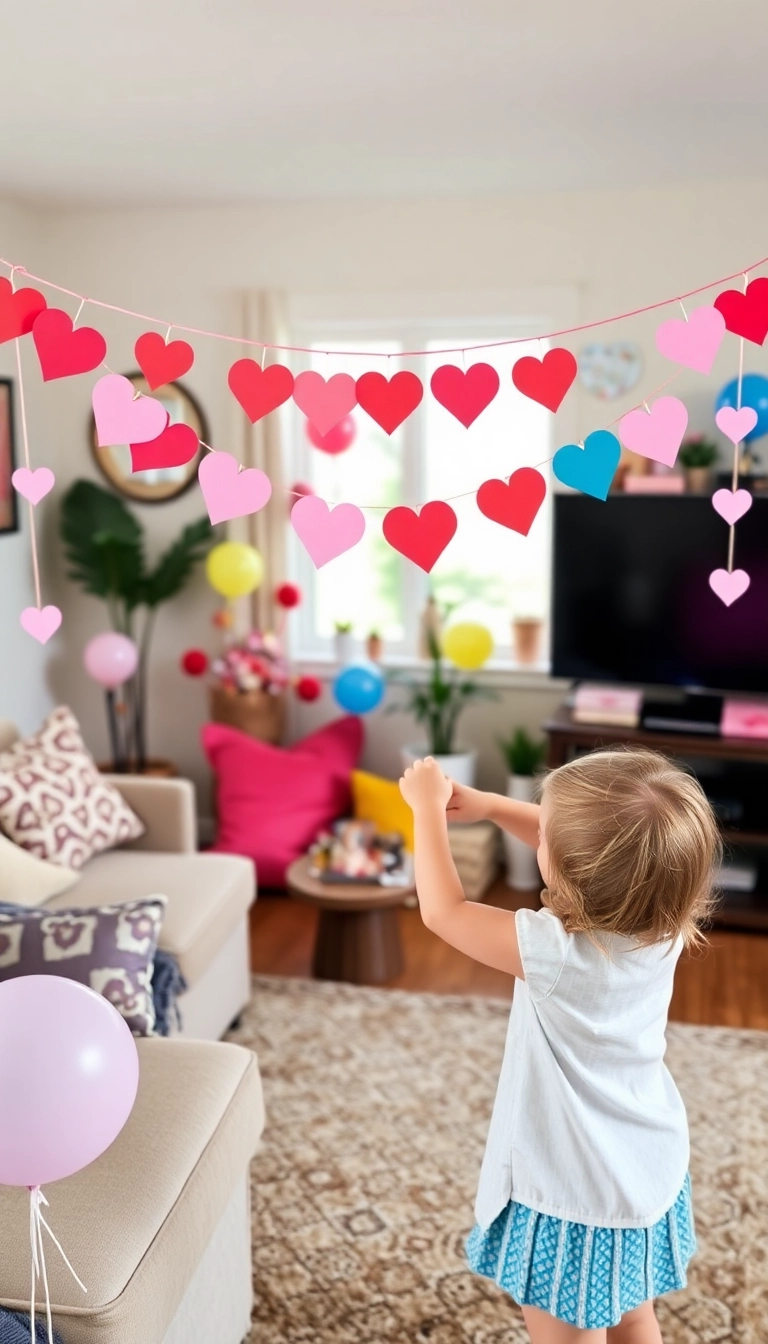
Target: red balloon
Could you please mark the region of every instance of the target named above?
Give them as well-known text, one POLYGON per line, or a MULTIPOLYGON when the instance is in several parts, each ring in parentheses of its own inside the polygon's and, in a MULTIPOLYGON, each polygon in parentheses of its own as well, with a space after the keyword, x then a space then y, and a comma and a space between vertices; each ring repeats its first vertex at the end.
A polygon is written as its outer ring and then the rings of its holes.
POLYGON ((314 701, 320 697, 322 693, 322 683, 316 677, 308 676, 303 676, 298 681, 295 688, 298 698, 303 701, 308 702, 314 701))
POLYGON ((297 585, 287 582, 278 586, 275 592, 275 599, 280 606, 288 610, 300 605, 302 598, 302 594, 300 589, 297 585))
POLYGON ((197 649, 191 649, 184 653, 181 660, 181 667, 185 674, 192 677, 202 676, 207 671, 208 665, 208 656, 204 651, 197 649))
POLYGON ((336 455, 348 449, 356 438, 357 428, 352 414, 346 416, 325 435, 321 435, 310 421, 306 421, 306 432, 310 442, 319 449, 331 455, 336 455))

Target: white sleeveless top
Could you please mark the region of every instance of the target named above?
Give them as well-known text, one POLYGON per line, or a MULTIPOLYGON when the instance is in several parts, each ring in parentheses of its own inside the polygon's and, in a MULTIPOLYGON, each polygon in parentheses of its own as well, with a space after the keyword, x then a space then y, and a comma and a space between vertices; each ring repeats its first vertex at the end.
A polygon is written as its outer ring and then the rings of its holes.
POLYGON ((485 1230, 511 1199, 542 1213, 583 1224, 618 1228, 651 1226, 672 1207, 685 1179, 689 1159, 688 1123, 683 1102, 664 1061, 667 1014, 683 939, 638 949, 632 939, 616 935, 603 936, 610 959, 583 934, 567 934, 559 918, 547 909, 517 911, 516 926, 525 980, 516 980, 502 1067, 474 1209, 478 1224, 485 1230))

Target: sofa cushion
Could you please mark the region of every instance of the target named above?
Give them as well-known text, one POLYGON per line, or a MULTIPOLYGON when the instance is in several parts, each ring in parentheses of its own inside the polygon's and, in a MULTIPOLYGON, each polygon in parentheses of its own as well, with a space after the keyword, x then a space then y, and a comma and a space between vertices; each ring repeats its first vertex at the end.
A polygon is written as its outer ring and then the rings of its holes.
POLYGON ((77 884, 64 895, 55 897, 46 904, 46 910, 121 904, 160 893, 167 898, 166 911, 159 938, 159 946, 174 956, 188 985, 193 985, 212 960, 252 904, 254 896, 253 866, 248 860, 217 854, 158 854, 136 851, 119 851, 100 855, 89 862, 80 875, 77 884))
MULTIPOLYGON (((140 1076, 138 1095, 130 1118, 111 1148, 85 1170, 45 1189, 50 1206, 44 1214, 88 1291, 85 1298, 49 1241, 46 1248, 54 1321, 69 1344, 144 1344, 162 1340, 189 1282, 238 1181, 244 1179, 264 1123, 263 1103, 256 1057, 252 1052, 230 1044, 150 1039, 139 1040, 140 1076)), ((0 1265, 0 1302, 16 1311, 29 1305, 29 1197, 25 1190, 0 1186, 0 1224, 3 1230, 3 1256, 0 1265)))
POLYGON ((34 856, 4 836, 0 834, 0 897, 21 905, 31 907, 43 904, 50 898, 72 887, 77 880, 77 871, 49 863, 34 856))

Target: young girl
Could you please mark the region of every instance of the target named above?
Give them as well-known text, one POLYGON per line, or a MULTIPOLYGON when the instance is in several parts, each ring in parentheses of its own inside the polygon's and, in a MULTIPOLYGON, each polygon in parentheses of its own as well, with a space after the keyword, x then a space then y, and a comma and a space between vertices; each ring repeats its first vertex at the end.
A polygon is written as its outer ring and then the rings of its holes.
POLYGON ((492 1278, 520 1304, 532 1344, 660 1344, 652 1299, 686 1284, 686 1265, 696 1249, 688 1172, 689 1144, 685 1106, 664 1063, 666 1024, 675 968, 683 946, 702 941, 697 925, 708 913, 720 838, 711 810, 698 782, 664 758, 648 750, 596 752, 556 769, 545 781, 540 807, 452 784, 431 759, 413 765, 401 780, 401 792, 415 814, 415 879, 423 921, 440 937, 473 958, 517 977, 506 1045, 475 1206, 476 1222, 465 1247, 472 1270, 492 1278), (446 820, 473 822, 489 818, 534 848, 545 885, 543 909, 510 911, 466 902, 450 853, 446 820))

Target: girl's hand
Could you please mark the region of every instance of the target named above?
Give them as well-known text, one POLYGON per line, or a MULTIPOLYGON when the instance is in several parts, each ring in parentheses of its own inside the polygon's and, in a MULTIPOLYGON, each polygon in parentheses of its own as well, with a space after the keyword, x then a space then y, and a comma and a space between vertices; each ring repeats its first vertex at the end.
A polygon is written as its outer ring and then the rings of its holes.
POLYGON ((452 795, 454 786, 430 756, 421 761, 417 761, 405 771, 399 785, 402 796, 414 812, 419 807, 433 805, 441 810, 445 809, 452 795))
POLYGON ((488 813, 488 795, 474 788, 452 782, 452 793, 447 806, 448 821, 463 823, 472 823, 487 819, 488 813))

